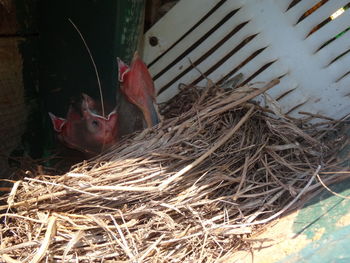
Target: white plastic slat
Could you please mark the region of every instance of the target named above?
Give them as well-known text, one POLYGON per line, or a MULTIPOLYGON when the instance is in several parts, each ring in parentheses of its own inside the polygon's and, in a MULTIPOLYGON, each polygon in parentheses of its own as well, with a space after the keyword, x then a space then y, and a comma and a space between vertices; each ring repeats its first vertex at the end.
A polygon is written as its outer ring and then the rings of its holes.
MULTIPOLYGON (((263 51, 252 60, 241 68, 237 73, 244 72, 244 79, 246 79, 253 75, 256 72, 265 65, 270 62, 277 60, 274 53, 270 48, 267 48, 263 51)), ((280 76, 287 72, 287 68, 283 65, 282 65, 277 61, 264 71, 263 77, 257 75, 256 79, 252 80, 253 82, 260 81, 268 81, 280 76), (274 64, 278 64, 278 67, 274 67, 274 64)), ((253 39, 252 43, 240 51, 237 55, 230 58, 226 63, 222 65, 223 68, 230 68, 231 63, 238 60, 242 61, 248 57, 248 55, 256 51, 255 42, 253 39)), ((215 82, 221 78, 221 72, 224 72, 224 69, 222 71, 219 67, 214 73, 207 76, 215 82)), ((261 42, 261 40, 257 38, 256 42, 261 42)), ((200 83, 201 86, 205 83, 200 83)))
POLYGON ((350 10, 344 12, 341 16, 333 20, 328 23, 323 27, 322 28, 311 35, 306 39, 306 43, 311 46, 313 46, 315 51, 323 44, 327 41, 347 28, 350 27, 350 10))
POLYGON ((316 55, 320 58, 320 62, 322 66, 328 66, 336 57, 350 49, 350 32, 347 32, 346 34, 341 37, 340 37, 329 44, 319 51, 316 55))
MULTIPOLYGON (((340 118, 349 113, 349 97, 343 96, 344 93, 348 93, 350 89, 345 89, 345 86, 341 86, 340 83, 334 83, 328 86, 324 86, 322 90, 319 90, 319 94, 322 96, 320 101, 317 102, 313 105, 315 109, 318 109, 320 113, 328 116, 340 118), (329 96, 325 96, 325 94, 334 94, 329 96), (333 98, 336 97, 336 99, 333 98)), ((313 112, 317 112, 316 110, 313 112)))
POLYGON ((146 33, 144 37, 144 51, 143 58, 146 64, 148 64, 161 54, 162 52, 166 50, 176 41, 181 38, 184 32, 189 29, 194 25, 195 25, 200 18, 206 15, 207 12, 216 5, 220 1, 206 0, 193 0, 189 1, 181 1, 174 6, 168 13, 167 15, 163 17, 148 31, 146 33), (153 36, 157 36, 160 45, 154 47, 150 45, 148 39, 153 36))
MULTIPOLYGON (((345 114, 349 113, 349 98, 342 95, 342 92, 350 92, 349 88, 344 88, 344 86, 339 83, 335 83, 319 86, 311 81, 306 89, 299 86, 296 91, 298 91, 288 98, 288 99, 295 103, 299 98, 307 99, 307 103, 299 108, 296 112, 303 111, 322 114, 330 117, 337 118, 343 117, 345 114)), ((309 77, 313 80, 312 76, 309 77)), ((294 104, 297 105, 297 103, 294 104)))
MULTIPOLYGON (((155 82, 158 89, 165 85, 179 74, 188 68, 192 67, 189 58, 194 62, 198 60, 201 56, 211 48, 225 36, 227 32, 232 30, 231 26, 226 28, 226 30, 222 29, 219 30, 214 34, 199 45, 196 49, 181 60, 177 63, 169 70, 159 78, 155 82), (226 32, 223 36, 222 32, 226 32)), ((244 28, 236 33, 231 39, 227 41, 202 62, 198 67, 204 72, 238 45, 244 38, 248 36, 246 32, 253 32, 249 34, 255 34, 253 25, 252 27, 249 22, 244 28), (210 63, 206 62, 210 60, 210 63)), ((241 61, 237 59, 234 65, 238 65, 241 61)), ((257 37, 251 41, 257 42, 257 37)), ((266 45, 266 44, 261 43, 261 46, 266 45)), ((235 28, 235 24, 233 24, 233 28, 235 28)), ((240 22, 245 20, 241 19, 240 22)), ((230 23, 227 24, 230 25, 230 23)), ((151 70, 152 73, 152 67, 151 70)))
MULTIPOLYGON (((349 73, 340 80, 336 83, 338 84, 340 88, 345 87, 349 87, 350 85, 350 73, 349 73)), ((349 89, 345 89, 344 96, 346 95, 349 96, 350 91, 349 89)), ((350 66, 348 69, 348 73, 350 70, 350 66)), ((346 99, 350 99, 350 97, 348 98, 346 99)))
MULTIPOLYGON (((272 64, 253 79, 250 83, 256 83, 263 82, 265 83, 270 81, 281 76, 287 72, 286 66, 282 64, 278 61, 276 61, 272 64)), ((243 81, 250 77, 251 76, 258 71, 261 67, 265 65, 265 63, 257 64, 251 61, 251 62, 242 67, 242 69, 240 70, 235 74, 244 72, 244 77, 243 81)), ((208 75, 209 79, 214 80, 216 80, 219 72, 214 72, 217 74, 208 75)), ((199 87, 205 85, 206 81, 207 80, 204 80, 199 83, 199 87)), ((270 93, 274 96, 277 94, 274 92, 270 93)), ((265 61, 262 58, 261 62, 265 61)), ((276 91, 279 89, 275 89, 276 91)))
POLYGON ((276 99, 284 95, 279 101, 281 102, 282 101, 287 100, 284 102, 290 102, 289 96, 292 94, 293 96, 298 89, 296 88, 300 85, 299 84, 294 78, 290 76, 289 72, 287 72, 280 80, 280 84, 278 84, 284 88, 278 88, 269 90, 269 94, 274 98, 276 99), (287 92, 289 92, 288 94, 284 94, 287 92))
POLYGON ((330 0, 325 4, 303 20, 303 21, 298 24, 298 28, 302 29, 306 31, 305 38, 311 30, 333 14, 337 10, 345 5, 350 1, 348 0, 330 0))
MULTIPOLYGON (((275 60, 275 62, 252 79, 251 82, 267 81, 285 74, 280 83, 268 92, 272 97, 277 97, 289 90, 295 88, 295 90, 280 100, 282 108, 285 112, 299 104, 308 101, 292 113, 296 116, 298 111, 305 111, 319 113, 334 117, 340 117, 350 109, 350 97, 344 95, 350 93, 350 75, 343 76, 350 70, 350 52, 328 66, 329 62, 350 47, 350 40, 348 33, 330 43, 318 52, 315 52, 321 45, 349 26, 349 9, 340 17, 324 26, 306 39, 305 34, 350 0, 330 0, 298 25, 294 25, 303 13, 320 1, 304 0, 286 12, 285 11, 291 1, 267 0, 227 0, 224 5, 216 10, 210 17, 174 46, 149 68, 153 74, 159 72, 179 57, 190 44, 199 39, 219 21, 229 12, 238 7, 242 7, 233 17, 200 43, 198 46, 155 80, 157 90, 171 83, 170 87, 158 95, 158 102, 163 102, 177 94, 179 83, 189 84, 200 79, 199 85, 204 85, 207 81, 201 80, 199 72, 191 67, 188 57, 195 62, 231 31, 237 25, 250 19, 250 22, 228 40, 220 45, 200 63, 196 67, 214 81, 219 81, 259 49, 266 48, 232 75, 243 73, 245 80, 266 64, 275 60), (235 53, 229 53, 246 38, 259 32, 256 37, 235 53)), ((186 32, 188 27, 177 28, 176 24, 189 19, 183 16, 193 16, 186 6, 192 6, 193 2, 199 3, 198 0, 191 1, 181 0, 183 10, 167 14, 163 21, 167 30, 171 28, 177 31, 186 32), (174 24, 169 26, 168 19, 174 24)), ((198 8, 207 10, 201 14, 206 14, 212 8, 213 4, 206 7, 200 2, 198 8)), ((175 38, 163 39, 168 42, 170 48, 175 42, 175 38)), ((159 39, 169 34, 167 32, 158 31, 159 39)), ((198 16, 197 21, 204 17, 198 16)), ((176 36, 182 35, 176 31, 176 36)), ((216 3, 220 1, 211 0, 216 3)))
MULTIPOLYGON (((273 62, 268 68, 264 69, 264 71, 260 72, 257 76, 250 81, 251 83, 262 82, 268 82, 285 74, 289 71, 285 64, 282 63, 278 60, 275 61, 273 60, 268 62, 268 63, 273 62)), ((260 58, 260 56, 257 57, 259 67, 257 67, 251 66, 256 62, 248 63, 244 69, 244 72, 248 72, 251 73, 245 77, 249 77, 256 72, 262 68, 266 64, 266 60, 262 59, 270 53, 271 52, 264 52, 260 58), (261 62, 259 60, 261 58, 261 62)))
MULTIPOLYGON (((174 96, 179 92, 178 88, 179 86, 177 85, 176 87, 176 85, 169 89, 168 89, 162 93, 157 96, 157 103, 163 103, 167 101, 174 96)), ((185 84, 187 84, 183 82, 181 82, 179 83, 185 84)))
MULTIPOLYGON (((312 0, 303 0, 286 12, 286 17, 287 17, 293 21, 293 23, 291 24, 295 25, 300 17, 307 11, 315 5, 318 1, 312 0)), ((292 1, 284 1, 289 3, 292 1)))
MULTIPOLYGON (((210 17, 187 36, 178 44, 168 52, 161 58, 160 58, 158 63, 150 67, 150 71, 153 76, 157 74, 168 64, 173 61, 181 54, 190 46, 197 41, 221 20, 227 15, 234 10, 239 8, 239 6, 236 2, 228 1, 217 10, 210 17)), ((208 38, 220 40, 226 35, 234 28, 241 23, 245 21, 251 19, 247 17, 242 17, 237 13, 224 24, 231 26, 225 26, 214 32, 208 38)), ((197 53, 203 54, 206 50, 210 49, 210 44, 197 49, 197 53)), ((207 39, 203 42, 208 43, 207 39)))
MULTIPOLYGON (((218 68, 215 72, 219 72, 223 75, 225 75, 237 66, 240 62, 244 60, 251 54, 257 50, 253 45, 248 44, 241 49, 238 53, 231 57, 218 68)), ((202 75, 196 70, 192 70, 186 74, 180 79, 175 82, 173 86, 177 87, 180 83, 192 83, 196 79, 202 75)), ((169 88, 159 95, 157 99, 160 103, 165 101, 170 98, 171 94, 174 94, 173 88, 169 88)), ((199 65, 196 67, 204 73, 213 63, 209 61, 210 57, 199 65)), ((252 41, 259 43, 265 44, 258 34, 252 41)), ((216 59, 214 60, 217 61, 225 54, 222 54, 219 58, 218 54, 213 54, 212 59, 216 59)), ((217 81, 220 76, 216 75, 216 77, 212 75, 207 76, 213 80, 213 81, 217 81)), ((225 48, 222 48, 221 51, 225 51, 225 48)), ((204 81, 199 84, 205 84, 205 81, 204 81)), ((234 49, 234 46, 230 47, 234 49)))
MULTIPOLYGON (((311 100, 311 97, 306 98, 302 91, 303 90, 298 89, 298 83, 292 81, 294 79, 287 75, 281 79, 279 84, 272 89, 267 92, 270 96, 276 100, 280 95, 284 94, 284 92, 292 90, 289 94, 285 95, 284 97, 277 101, 277 105, 283 113, 287 113, 297 105, 300 105, 306 102, 306 100, 311 100), (293 96, 293 100, 290 99, 290 96, 293 96)), ((259 96, 256 100, 262 103, 262 105, 270 106, 270 101, 264 99, 264 96, 259 96)), ((313 98, 314 102, 320 99, 318 98, 313 98)), ((259 88, 260 85, 256 84, 255 86, 259 88)), ((298 112, 299 110, 301 108, 298 108, 298 112)), ((270 81, 270 79, 266 81, 270 81)))
POLYGON ((289 75, 288 74, 282 78, 277 86, 269 91, 268 93, 275 99, 276 99, 287 92, 287 91, 291 91, 291 92, 281 98, 278 102, 284 110, 284 112, 287 112, 288 110, 296 105, 301 103, 305 98, 305 97, 300 94, 300 89, 298 89, 299 83, 295 81, 295 79, 289 75), (295 99, 291 100, 289 96, 292 96, 298 100, 296 101, 295 99))
MULTIPOLYGON (((300 111, 308 111, 310 108, 305 108, 304 105, 305 105, 312 100, 316 101, 316 98, 313 98, 307 97, 303 94, 301 90, 297 89, 293 92, 293 98, 295 98, 291 101, 289 96, 288 95, 283 99, 285 100, 280 100, 279 103, 281 107, 283 113, 288 113, 293 110, 293 113, 296 113, 300 111), (296 106, 300 106, 298 107, 296 109, 296 106)), ((317 111, 314 107, 313 109, 312 107, 311 112, 315 112, 317 111)))
MULTIPOLYGON (((261 32, 265 39, 267 39, 270 41, 270 45, 273 49, 276 57, 281 60, 288 65, 289 68, 298 68, 301 63, 305 62, 305 58, 309 57, 311 53, 310 47, 306 46, 303 39, 294 27, 291 27, 284 19, 284 14, 282 13, 271 5, 271 1, 267 1, 262 2, 260 8, 264 8, 265 14, 264 16, 256 16, 254 22, 261 32)), ((254 11, 255 6, 254 1, 250 1, 249 6, 250 10, 254 11)))
POLYGON ((281 1, 279 0, 274 0, 274 5, 277 6, 279 7, 277 8, 279 8, 281 12, 285 12, 287 9, 289 5, 292 1, 290 0, 281 1))
MULTIPOLYGON (((326 68, 333 77, 334 75, 333 80, 335 81, 339 79, 342 76, 349 70, 350 60, 350 52, 346 54, 338 59, 330 65, 326 68)), ((350 46, 349 47, 350 49, 350 46)))
MULTIPOLYGON (((251 54, 257 50, 256 46, 263 47, 267 45, 265 41, 264 43, 260 35, 257 35, 251 42, 246 45, 236 54, 228 59, 228 60, 218 67, 217 71, 221 72, 222 75, 226 73, 220 67, 224 67, 228 69, 227 72, 228 72, 237 66, 251 54)), ((215 51, 212 55, 208 57, 201 63, 197 67, 200 71, 204 73, 214 64, 222 58, 233 49, 238 45, 245 33, 242 31, 233 39, 225 43, 222 47, 215 51)), ((181 83, 190 83, 200 77, 200 73, 196 69, 192 69, 191 71, 186 74, 181 78, 174 83, 175 86, 181 83)), ((168 74, 163 76, 158 80, 155 81, 156 86, 163 84, 163 85, 168 83, 170 74, 168 74)), ((176 67, 180 67, 180 65, 185 65, 191 68, 188 58, 184 58, 176 67)), ((193 61, 194 61, 193 57, 189 56, 193 61)), ((217 81, 214 78, 213 81, 217 81)), ((172 70, 168 72, 173 72, 172 70)))
POLYGON ((316 113, 329 116, 330 117, 336 117, 340 118, 350 111, 348 111, 349 103, 349 99, 343 96, 337 96, 337 99, 333 99, 332 95, 325 96, 325 94, 337 94, 341 95, 341 90, 338 84, 329 85, 320 87, 315 85, 309 86, 312 88, 304 89, 298 87, 295 91, 292 96, 293 100, 291 100, 291 96, 287 97, 286 100, 282 100, 280 101, 284 106, 287 100, 289 100, 291 107, 289 108, 293 108, 293 102, 295 102, 294 106, 305 101, 308 102, 301 106, 294 112, 296 114, 301 111, 304 111, 312 113, 316 113))

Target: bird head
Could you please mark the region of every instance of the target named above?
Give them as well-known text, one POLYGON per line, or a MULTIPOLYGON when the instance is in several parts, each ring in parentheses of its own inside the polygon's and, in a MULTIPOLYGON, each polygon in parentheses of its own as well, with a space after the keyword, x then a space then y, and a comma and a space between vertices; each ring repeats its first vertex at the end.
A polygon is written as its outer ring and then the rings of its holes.
POLYGON ((118 57, 118 78, 121 83, 121 90, 129 101, 138 107, 142 111, 143 115, 148 127, 151 127, 155 125, 159 122, 159 117, 154 105, 155 101, 156 94, 153 81, 150 73, 147 67, 138 54, 138 52, 135 52, 130 67, 126 64, 118 57))
POLYGON ((84 93, 79 111, 70 104, 66 119, 57 117, 53 114, 49 113, 55 131, 56 131, 59 141, 69 148, 77 150, 87 154, 89 156, 95 155, 117 143, 118 125, 118 116, 115 110, 111 112, 105 117, 98 114, 100 110, 96 108, 98 104, 90 97, 84 93))

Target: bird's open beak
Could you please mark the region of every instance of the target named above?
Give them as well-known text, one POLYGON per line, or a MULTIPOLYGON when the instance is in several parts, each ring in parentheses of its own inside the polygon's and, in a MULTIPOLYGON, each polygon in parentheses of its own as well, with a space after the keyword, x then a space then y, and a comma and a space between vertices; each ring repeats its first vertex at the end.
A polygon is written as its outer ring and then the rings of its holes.
POLYGON ((140 106, 140 108, 143 113, 148 128, 152 127, 158 124, 159 123, 159 119, 157 111, 156 111, 154 103, 152 98, 151 97, 147 97, 142 99, 144 100, 140 106))
POLYGON ((66 119, 62 118, 60 118, 56 116, 50 112, 48 113, 50 117, 55 131, 58 132, 62 132, 62 129, 65 124, 67 121, 66 119))
POLYGON ((125 63, 118 57, 117 56, 118 68, 118 79, 121 83, 122 82, 124 81, 124 77, 126 73, 130 70, 129 66, 125 63))
POLYGON ((129 98, 143 113, 146 123, 149 128, 159 123, 159 119, 158 114, 155 107, 155 97, 156 97, 154 85, 152 78, 148 69, 136 51, 135 53, 128 73, 128 87, 125 88, 131 89, 131 93, 134 94, 133 98, 129 98))

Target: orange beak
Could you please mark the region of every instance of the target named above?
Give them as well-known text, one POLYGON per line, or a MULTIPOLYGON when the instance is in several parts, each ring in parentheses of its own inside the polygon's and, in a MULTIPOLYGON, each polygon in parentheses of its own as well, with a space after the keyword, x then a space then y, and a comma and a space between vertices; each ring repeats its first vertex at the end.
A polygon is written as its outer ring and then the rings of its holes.
POLYGON ((118 58, 119 75, 119 79, 123 84, 121 88, 122 91, 130 102, 137 106, 142 112, 148 127, 149 128, 159 123, 158 114, 154 106, 156 94, 153 81, 151 76, 146 66, 139 56, 137 52, 135 52, 130 68, 123 62, 118 58))

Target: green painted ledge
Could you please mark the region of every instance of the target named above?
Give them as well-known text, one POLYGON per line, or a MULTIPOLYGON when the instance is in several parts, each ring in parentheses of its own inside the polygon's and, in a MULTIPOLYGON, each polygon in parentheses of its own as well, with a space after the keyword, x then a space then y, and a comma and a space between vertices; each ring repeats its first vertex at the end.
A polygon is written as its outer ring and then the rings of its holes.
MULTIPOLYGON (((335 262, 350 262, 350 200, 338 197, 325 190, 308 202, 305 205, 299 212, 293 223, 293 232, 297 235, 305 235, 310 240, 315 240, 307 245, 302 249, 278 262, 283 263, 308 262, 312 263, 335 262)), ((346 181, 332 185, 331 189, 335 192, 339 193, 344 196, 350 196, 350 179, 346 181)))

